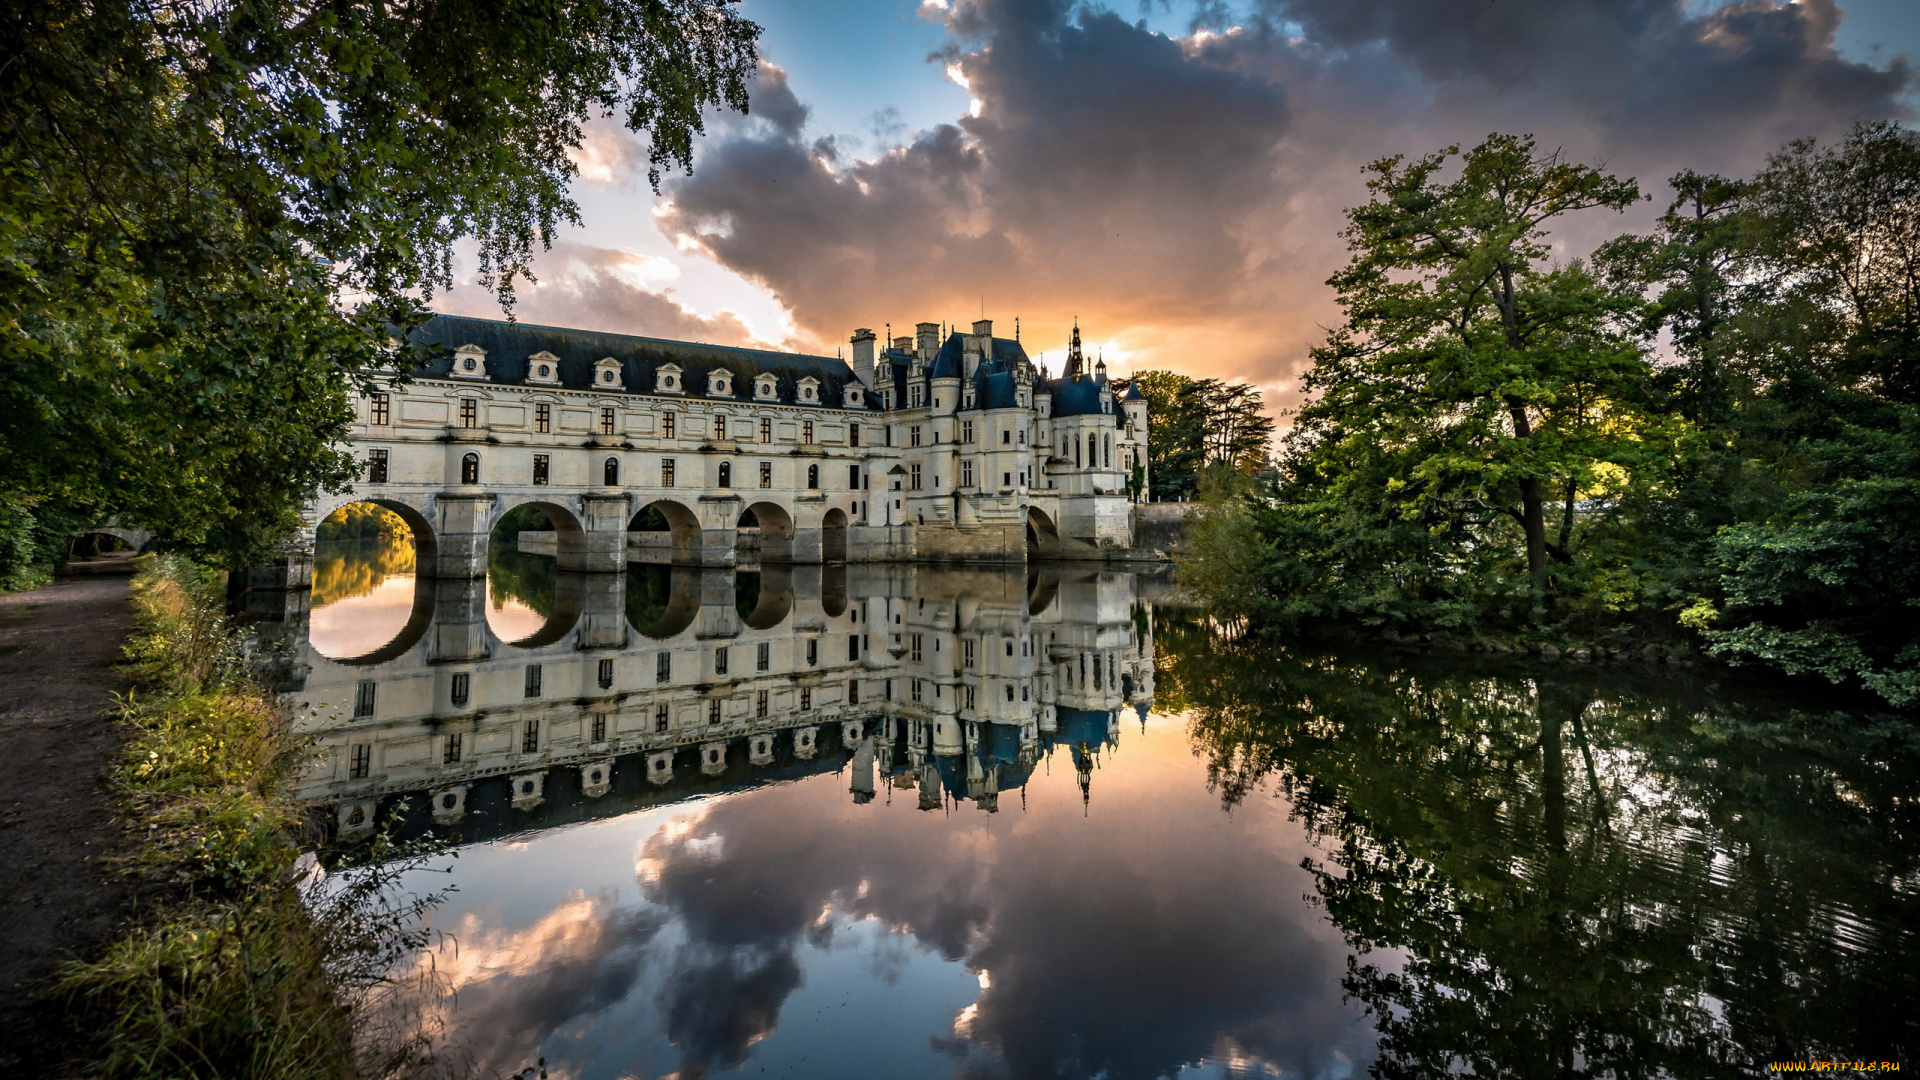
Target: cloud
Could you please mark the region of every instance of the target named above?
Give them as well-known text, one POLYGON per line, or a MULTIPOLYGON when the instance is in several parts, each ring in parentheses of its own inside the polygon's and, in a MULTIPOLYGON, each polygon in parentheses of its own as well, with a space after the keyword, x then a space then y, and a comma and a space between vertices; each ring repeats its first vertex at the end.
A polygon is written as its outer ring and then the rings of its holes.
MULTIPOLYGON (((1200 4, 1189 36, 1172 40, 1104 10, 1059 0, 957 0, 919 12, 945 23, 950 44, 935 57, 975 99, 968 112, 868 161, 847 160, 830 139, 808 138, 808 114, 776 67, 764 69, 754 98, 759 122, 733 126, 704 145, 692 176, 671 182, 659 221, 668 234, 770 290, 814 342, 832 345, 856 327, 934 319, 1022 316, 1030 351, 1058 347, 1071 317, 1146 364, 1272 383, 1289 378, 1336 311, 1323 280, 1344 261, 1341 209, 1364 198, 1359 167, 1386 153, 1422 153, 1497 130, 1534 132, 1543 144, 1638 177, 1650 192, 1681 167, 1744 172, 1789 137, 1833 135, 1858 118, 1902 115, 1899 96, 1913 79, 1903 60, 1873 66, 1845 61, 1831 46, 1841 15, 1830 0, 1741 0, 1704 11, 1685 0, 1561 0, 1531 4, 1460 0, 1266 0, 1250 8, 1200 4)), ((1633 222, 1595 217, 1566 233, 1574 250, 1633 222)))
MULTIPOLYGON (((581 327, 620 333, 733 345, 764 345, 740 317, 726 310, 709 318, 682 305, 672 290, 655 291, 651 286, 678 278, 679 268, 667 259, 562 240, 538 261, 539 284, 521 285, 514 314, 520 321, 536 324, 581 327)), ((480 289, 456 289, 435 304, 436 309, 451 314, 500 317, 492 296, 480 289)))

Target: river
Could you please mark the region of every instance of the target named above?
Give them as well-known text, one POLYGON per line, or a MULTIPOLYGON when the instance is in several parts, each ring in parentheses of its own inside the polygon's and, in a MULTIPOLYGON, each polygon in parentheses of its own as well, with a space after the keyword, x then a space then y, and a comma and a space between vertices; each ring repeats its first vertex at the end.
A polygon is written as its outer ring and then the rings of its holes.
POLYGON ((1324 652, 1240 641, 1172 600, 1166 580, 1077 565, 1009 571, 890 566, 694 571, 636 564, 621 582, 559 574, 549 557, 496 548, 486 583, 416 583, 405 545, 324 545, 310 615, 283 680, 324 752, 304 790, 348 848, 385 823, 401 838, 435 832, 456 841, 451 893, 429 917, 437 942, 407 963, 432 966, 447 994, 426 1009, 448 1045, 490 1071, 545 1061, 561 1077, 1306 1077, 1759 1075, 1769 1061, 1908 1061, 1920 1042, 1920 743, 1910 722, 1719 670, 1324 652))

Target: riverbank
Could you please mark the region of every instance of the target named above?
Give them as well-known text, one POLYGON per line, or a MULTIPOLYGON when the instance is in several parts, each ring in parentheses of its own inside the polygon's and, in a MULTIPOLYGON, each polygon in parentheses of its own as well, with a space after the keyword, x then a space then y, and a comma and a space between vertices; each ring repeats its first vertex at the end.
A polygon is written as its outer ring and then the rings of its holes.
POLYGON ((114 669, 133 621, 128 585, 131 563, 122 557, 75 565, 76 574, 31 591, 0 595, 0 738, 13 764, 0 805, 0 856, 9 871, 0 877, 0 909, 8 912, 8 930, 0 945, 0 1069, 12 1071, 33 1063, 37 1075, 64 1075, 46 1069, 87 1046, 44 994, 68 960, 95 957, 154 898, 155 886, 116 870, 111 863, 138 850, 138 837, 122 815, 120 801, 104 783, 104 773, 122 758, 128 732, 110 717, 115 695, 128 685, 114 669))

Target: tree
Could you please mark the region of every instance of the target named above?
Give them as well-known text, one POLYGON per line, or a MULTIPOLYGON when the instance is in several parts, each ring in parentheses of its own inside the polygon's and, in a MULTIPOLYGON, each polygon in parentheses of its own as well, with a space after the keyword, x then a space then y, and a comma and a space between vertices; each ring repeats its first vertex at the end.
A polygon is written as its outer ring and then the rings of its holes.
POLYGON ((647 133, 652 169, 687 165, 707 106, 745 107, 758 30, 722 0, 429 1, 406 5, 258 2, 123 4, 51 0, 7 7, 0 24, 0 388, 10 403, 0 420, 0 558, 36 558, 49 520, 116 515, 181 545, 240 564, 283 536, 313 493, 344 484, 355 465, 335 447, 350 421, 347 387, 410 366, 394 343, 425 316, 421 304, 452 283, 452 246, 476 240, 483 279, 508 307, 536 248, 579 215, 567 192, 586 119, 618 113, 629 128, 647 133))
POLYGON ((1208 466, 1221 465, 1249 476, 1267 464, 1274 425, 1255 386, 1209 378, 1197 380, 1168 371, 1151 370, 1114 385, 1118 394, 1137 384, 1147 402, 1149 438, 1148 484, 1154 498, 1168 501, 1193 497, 1198 491, 1200 475, 1208 466))
POLYGON ((1307 454, 1340 446, 1397 457, 1407 467, 1403 478, 1372 494, 1412 511, 1428 500, 1453 501, 1466 516, 1489 510, 1517 524, 1535 591, 1546 593, 1550 551, 1544 510, 1550 487, 1563 490, 1568 521, 1577 492, 1603 454, 1598 438, 1614 414, 1618 392, 1644 369, 1642 357, 1605 326, 1622 304, 1581 266, 1548 267, 1545 223, 1569 213, 1599 208, 1621 211, 1641 197, 1635 184, 1536 150, 1531 138, 1495 134, 1462 156, 1458 146, 1408 163, 1398 155, 1371 164, 1373 201, 1349 212, 1350 265, 1329 279, 1348 318, 1318 350, 1304 387, 1314 399, 1299 415, 1296 448, 1307 454), (1459 175, 1444 182, 1440 173, 1459 157, 1459 175))

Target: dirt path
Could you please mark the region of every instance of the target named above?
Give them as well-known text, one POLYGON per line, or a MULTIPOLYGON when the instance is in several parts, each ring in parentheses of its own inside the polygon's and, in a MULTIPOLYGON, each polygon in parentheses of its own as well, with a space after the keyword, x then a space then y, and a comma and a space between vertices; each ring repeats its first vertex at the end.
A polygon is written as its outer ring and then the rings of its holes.
POLYGON ((112 692, 126 688, 112 670, 129 628, 128 559, 107 557, 73 567, 77 574, 41 590, 0 596, 0 761, 5 767, 0 786, 0 947, 0 1072, 62 1076, 77 1044, 59 1009, 39 997, 46 984, 67 958, 96 954, 135 910, 141 894, 134 884, 100 863, 100 855, 131 850, 131 839, 100 776, 124 744, 121 730, 107 718, 112 692))

